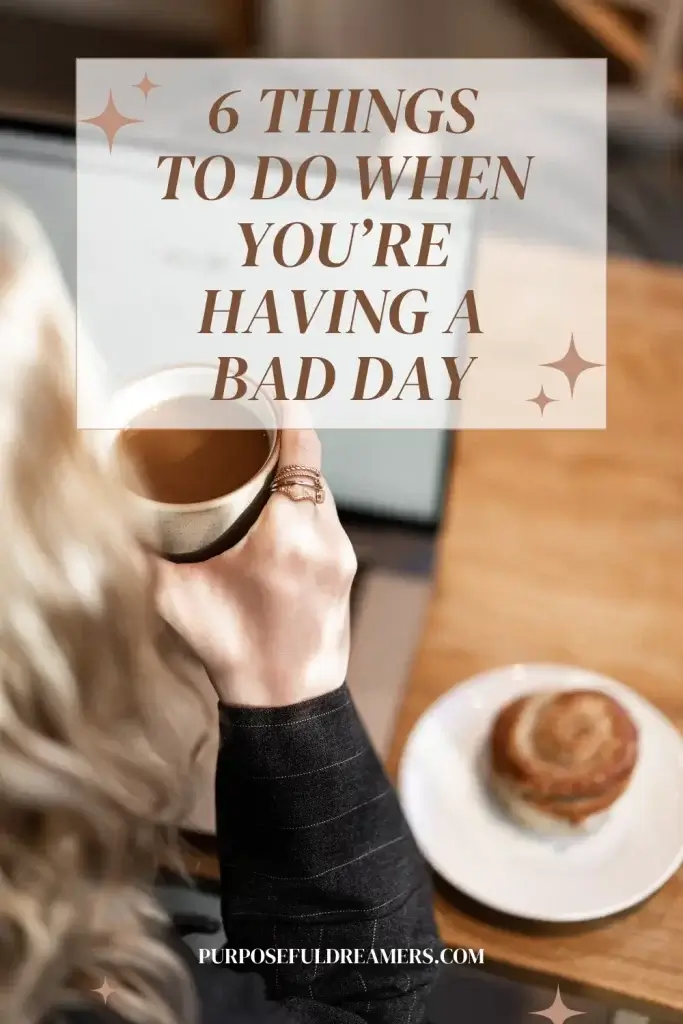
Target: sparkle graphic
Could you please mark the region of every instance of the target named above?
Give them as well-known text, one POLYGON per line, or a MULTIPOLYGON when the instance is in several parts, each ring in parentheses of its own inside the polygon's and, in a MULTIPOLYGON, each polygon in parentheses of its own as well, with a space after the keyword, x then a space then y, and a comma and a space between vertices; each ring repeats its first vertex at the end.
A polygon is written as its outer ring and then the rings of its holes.
POLYGON ((81 123, 92 124, 101 129, 107 140, 110 152, 112 151, 114 140, 119 130, 127 125, 138 123, 142 123, 139 119, 127 117, 120 112, 116 106, 113 99, 112 91, 110 89, 107 103, 103 111, 95 117, 86 119, 82 119, 81 123))
POLYGON ((577 1011, 569 1009, 563 1002, 559 986, 558 986, 554 1000, 550 1007, 546 1009, 538 1011, 532 1011, 530 1015, 535 1015, 547 1018, 553 1024, 563 1024, 571 1018, 580 1015, 584 1015, 584 1011, 577 1011))
POLYGON ((159 85, 152 82, 149 78, 146 72, 141 81, 133 86, 132 87, 140 90, 144 96, 146 101, 150 93, 155 89, 160 87, 159 85))
POLYGON ((100 988, 91 990, 93 993, 97 993, 101 995, 103 999, 104 1004, 106 1005, 111 994, 113 994, 116 990, 110 986, 106 977, 105 978, 100 988))
POLYGON ((569 382, 571 395, 574 396, 574 391, 577 379, 582 373, 588 369, 601 367, 605 364, 591 362, 585 359, 577 352, 573 334, 572 334, 568 350, 562 358, 554 362, 545 363, 540 365, 550 368, 553 368, 561 372, 569 382))
POLYGON ((538 394, 538 395, 527 400, 529 402, 537 405, 542 417, 544 414, 545 408, 550 404, 558 400, 549 397, 546 395, 542 386, 538 394))

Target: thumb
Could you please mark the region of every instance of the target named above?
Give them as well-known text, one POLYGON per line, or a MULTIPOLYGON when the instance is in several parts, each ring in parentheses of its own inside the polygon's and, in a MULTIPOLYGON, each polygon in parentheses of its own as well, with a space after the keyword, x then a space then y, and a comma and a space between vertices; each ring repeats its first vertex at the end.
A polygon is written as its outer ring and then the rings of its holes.
POLYGON ((187 583, 186 565, 172 563, 161 557, 155 557, 153 568, 153 583, 155 600, 158 611, 167 622, 173 624, 177 616, 176 611, 177 594, 187 583))

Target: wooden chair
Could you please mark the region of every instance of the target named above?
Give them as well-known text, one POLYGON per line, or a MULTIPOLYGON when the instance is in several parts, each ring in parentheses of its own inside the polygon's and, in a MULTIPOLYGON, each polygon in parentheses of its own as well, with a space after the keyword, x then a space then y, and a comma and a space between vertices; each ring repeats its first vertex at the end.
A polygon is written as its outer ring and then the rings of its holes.
POLYGON ((230 56, 248 56, 253 52, 259 41, 259 5, 257 0, 214 0, 218 33, 218 49, 221 55, 230 56))
POLYGON ((610 105, 611 118, 617 128, 637 130, 645 137, 649 131, 657 138, 678 134, 678 115, 683 109, 683 0, 555 0, 561 9, 604 47, 608 53, 627 66, 633 74, 633 83, 629 90, 616 90, 610 105))

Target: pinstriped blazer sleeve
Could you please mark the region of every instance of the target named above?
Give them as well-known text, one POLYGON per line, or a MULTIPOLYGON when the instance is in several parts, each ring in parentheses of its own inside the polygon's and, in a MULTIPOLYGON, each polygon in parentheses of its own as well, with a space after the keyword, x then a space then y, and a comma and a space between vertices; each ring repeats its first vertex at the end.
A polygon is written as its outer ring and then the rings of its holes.
MULTIPOLYGON (((419 1024, 436 968, 429 955, 422 952, 410 962, 378 963, 382 950, 428 950, 436 957, 440 948, 435 930, 428 875, 389 782, 366 735, 346 686, 330 694, 301 704, 275 709, 220 708, 221 737, 216 778, 217 830, 221 869, 222 913, 229 949, 321 949, 316 962, 301 962, 259 965, 269 997, 295 1010, 297 1019, 326 1020, 331 1007, 372 1021, 402 1024, 419 1024), (346 962, 326 963, 344 950, 363 950, 364 964, 355 953, 346 954, 346 962)), ((253 963, 242 968, 254 972, 253 963)))

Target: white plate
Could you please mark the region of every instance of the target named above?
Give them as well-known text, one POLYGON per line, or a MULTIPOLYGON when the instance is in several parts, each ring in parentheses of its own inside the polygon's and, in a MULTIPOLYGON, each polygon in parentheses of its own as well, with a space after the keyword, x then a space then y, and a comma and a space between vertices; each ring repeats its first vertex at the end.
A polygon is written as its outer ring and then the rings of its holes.
POLYGON ((648 702, 627 687, 608 678, 576 668, 541 664, 513 666, 488 672, 457 685, 426 711, 411 732, 400 766, 399 787, 403 809, 425 858, 444 879, 472 898, 499 911, 522 918, 548 922, 578 922, 605 917, 637 904, 661 887, 683 862, 683 740, 672 724, 648 702), (501 706, 519 695, 543 689, 596 688, 615 697, 636 721, 640 735, 640 756, 631 784, 600 830, 593 835, 559 840, 534 835, 509 821, 490 800, 478 766, 491 723, 501 706))

